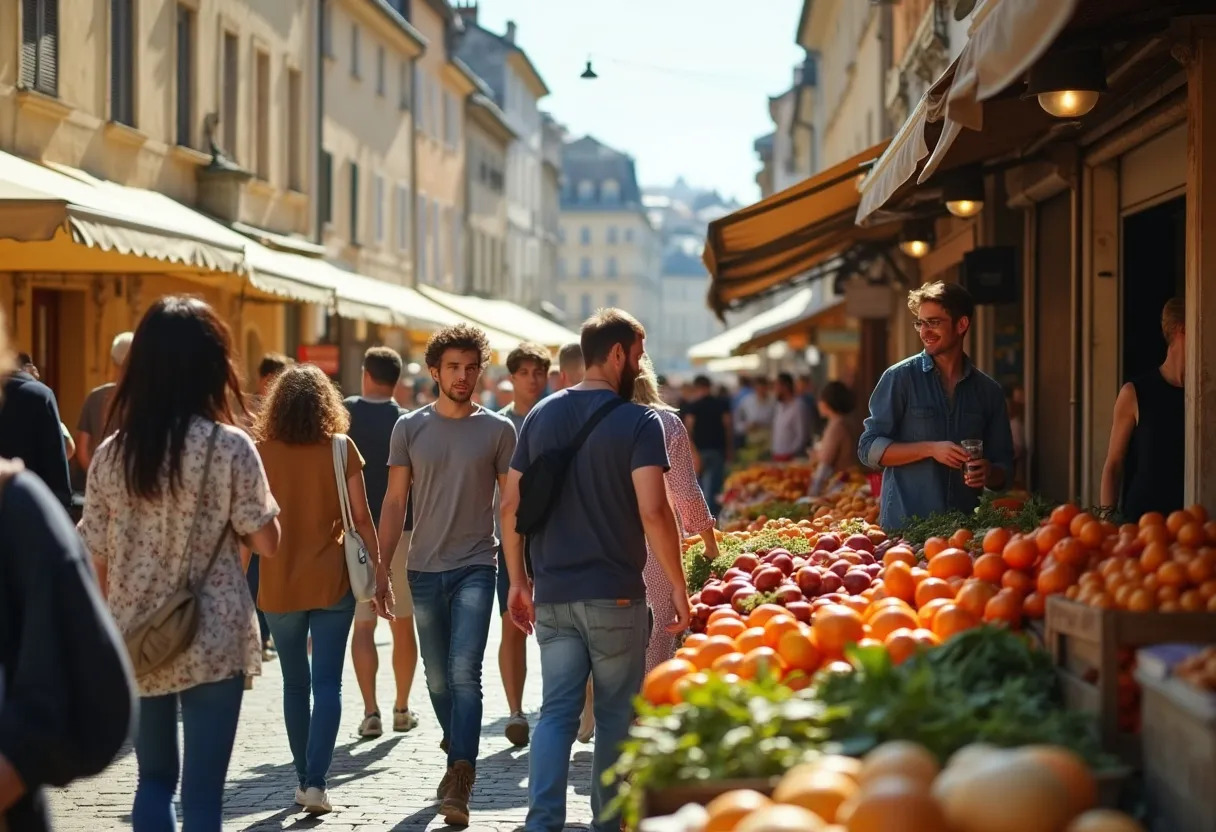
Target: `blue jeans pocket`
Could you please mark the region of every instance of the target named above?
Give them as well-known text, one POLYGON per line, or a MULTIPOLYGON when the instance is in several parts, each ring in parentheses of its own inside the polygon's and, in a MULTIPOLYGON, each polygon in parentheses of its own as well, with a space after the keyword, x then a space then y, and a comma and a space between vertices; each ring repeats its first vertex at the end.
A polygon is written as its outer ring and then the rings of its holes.
POLYGON ((636 606, 645 602, 633 601, 623 604, 613 601, 587 601, 586 606, 587 623, 591 640, 591 649, 595 658, 608 659, 622 655, 629 650, 631 643, 643 635, 636 632, 636 606))

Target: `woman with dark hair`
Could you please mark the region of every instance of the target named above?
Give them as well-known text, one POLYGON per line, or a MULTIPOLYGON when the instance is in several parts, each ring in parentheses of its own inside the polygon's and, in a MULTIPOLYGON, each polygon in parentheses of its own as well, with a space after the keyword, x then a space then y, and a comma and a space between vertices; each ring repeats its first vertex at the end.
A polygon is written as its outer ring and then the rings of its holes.
MULTIPOLYGON (((315 365, 306 364, 287 367, 272 382, 253 431, 274 494, 281 505, 283 533, 278 557, 262 562, 257 606, 265 613, 278 653, 284 681, 284 719, 299 784, 295 799, 310 815, 331 812, 326 787, 341 715, 341 684, 348 637, 356 608, 345 560, 343 515, 335 473, 332 438, 349 429, 349 414, 333 382, 315 365), (312 643, 311 668, 308 643, 312 643)), ((345 478, 353 521, 374 565, 379 561, 376 532, 368 504, 363 476, 364 461, 355 444, 343 435, 346 448, 345 478)))
POLYGON ((234 425, 228 401, 240 401, 229 329, 204 301, 187 297, 165 297, 148 309, 135 334, 125 372, 114 394, 112 415, 118 430, 100 445, 92 461, 80 532, 96 562, 99 581, 119 629, 128 636, 142 628, 184 587, 194 591, 197 601, 197 632, 189 645, 153 669, 137 669, 141 706, 136 751, 139 772, 131 822, 135 832, 176 829, 173 799, 181 770, 181 802, 185 831, 219 832, 223 787, 237 725, 245 677, 261 673, 261 647, 255 614, 240 562, 238 542, 271 557, 279 540, 278 511, 252 440, 234 425), (184 761, 179 765, 177 728, 179 705, 184 734, 184 761))
POLYGON ((833 381, 825 385, 819 396, 818 406, 819 414, 826 421, 822 437, 814 451, 814 456, 818 463, 808 491, 810 496, 819 496, 832 475, 846 471, 858 464, 856 453, 858 436, 849 418, 856 405, 856 399, 850 388, 838 381, 833 381))

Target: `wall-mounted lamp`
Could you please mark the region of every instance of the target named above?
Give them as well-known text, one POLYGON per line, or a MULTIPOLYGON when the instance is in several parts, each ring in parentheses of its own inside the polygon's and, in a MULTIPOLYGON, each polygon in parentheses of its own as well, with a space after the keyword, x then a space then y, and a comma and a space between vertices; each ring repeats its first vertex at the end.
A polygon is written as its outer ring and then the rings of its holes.
POLYGON ((926 221, 910 221, 905 224, 900 237, 899 248, 905 255, 917 259, 924 257, 931 250, 934 240, 934 233, 932 220, 926 221))
POLYGON ((1056 118, 1074 119, 1084 116, 1095 107, 1101 94, 1107 90, 1104 65, 1100 48, 1086 48, 1049 53, 1030 69, 1027 76, 1027 96, 1035 96, 1043 109, 1056 118))
POLYGON ((943 184, 943 200, 948 211, 953 215, 960 218, 969 218, 978 214, 983 209, 985 192, 981 171, 974 169, 956 174, 948 178, 943 184))

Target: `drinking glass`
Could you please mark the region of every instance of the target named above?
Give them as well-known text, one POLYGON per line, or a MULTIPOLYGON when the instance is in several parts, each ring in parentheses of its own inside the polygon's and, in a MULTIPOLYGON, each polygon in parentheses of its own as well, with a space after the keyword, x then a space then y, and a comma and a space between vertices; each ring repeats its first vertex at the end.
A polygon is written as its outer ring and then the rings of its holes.
MULTIPOLYGON (((983 459, 983 449, 984 445, 983 440, 977 439, 969 439, 961 441, 960 445, 968 454, 971 460, 979 460, 983 459)), ((965 467, 968 473, 973 466, 969 462, 965 467)), ((981 484, 980 488, 984 487, 981 484)))

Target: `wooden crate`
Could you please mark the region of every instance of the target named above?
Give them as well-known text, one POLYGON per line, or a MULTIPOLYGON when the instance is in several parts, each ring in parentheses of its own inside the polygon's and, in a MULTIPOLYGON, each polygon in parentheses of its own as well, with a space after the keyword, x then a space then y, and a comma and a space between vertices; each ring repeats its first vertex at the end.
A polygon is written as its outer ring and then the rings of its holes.
POLYGON ((1143 674, 1136 674, 1142 690, 1144 777, 1154 832, 1210 832, 1216 828, 1216 718, 1216 697, 1206 694, 1178 679, 1155 679, 1143 674))
POLYGON ((1140 763, 1140 737, 1119 730, 1119 652, 1139 647, 1167 643, 1216 644, 1216 613, 1136 613, 1118 610, 1105 610, 1078 603, 1057 595, 1048 598, 1045 625, 1045 643, 1055 659, 1066 705, 1072 709, 1094 713, 1098 717, 1100 734, 1104 747, 1136 768, 1140 763))

